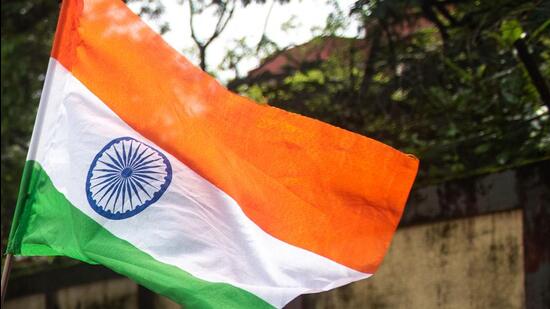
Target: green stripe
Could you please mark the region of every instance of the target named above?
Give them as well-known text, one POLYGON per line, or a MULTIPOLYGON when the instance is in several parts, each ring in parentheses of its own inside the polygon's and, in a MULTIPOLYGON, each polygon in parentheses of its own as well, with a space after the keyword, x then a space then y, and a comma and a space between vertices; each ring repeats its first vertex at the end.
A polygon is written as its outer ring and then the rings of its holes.
POLYGON ((228 284, 208 282, 197 278, 174 266, 157 261, 149 255, 139 250, 129 243, 116 237, 71 204, 54 186, 48 176, 36 161, 27 161, 24 174, 28 177, 22 181, 14 222, 12 227, 7 251, 14 254, 32 256, 36 255, 45 256, 65 255, 92 264, 101 264, 123 275, 130 277, 138 283, 189 308, 273 308, 268 303, 251 293, 228 284))

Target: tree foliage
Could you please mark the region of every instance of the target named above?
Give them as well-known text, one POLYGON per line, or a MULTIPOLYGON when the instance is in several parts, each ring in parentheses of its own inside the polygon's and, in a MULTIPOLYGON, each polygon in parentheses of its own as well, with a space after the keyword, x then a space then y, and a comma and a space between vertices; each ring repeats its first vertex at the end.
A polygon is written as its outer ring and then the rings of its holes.
POLYGON ((1 8, 1 116, 1 192, 0 196, 2 213, 2 247, 4 247, 9 227, 16 201, 19 183, 31 134, 42 86, 46 72, 58 11, 58 2, 47 0, 36 0, 32 1, 2 1, 1 8))
MULTIPOLYGON (((350 13, 363 21, 364 37, 350 40, 340 44, 326 61, 303 62, 300 67, 289 66, 284 74, 265 74, 234 82, 229 85, 244 94, 269 104, 319 119, 379 140, 421 158, 420 182, 431 182, 512 165, 550 156, 550 131, 548 109, 523 61, 519 58, 515 44, 522 39, 543 80, 550 77, 550 40, 548 28, 549 5, 541 1, 525 2, 512 0, 480 1, 358 0, 350 13)), ((305 52, 333 38, 322 35, 304 47, 305 52)), ((329 22, 339 19, 332 16, 329 22)))

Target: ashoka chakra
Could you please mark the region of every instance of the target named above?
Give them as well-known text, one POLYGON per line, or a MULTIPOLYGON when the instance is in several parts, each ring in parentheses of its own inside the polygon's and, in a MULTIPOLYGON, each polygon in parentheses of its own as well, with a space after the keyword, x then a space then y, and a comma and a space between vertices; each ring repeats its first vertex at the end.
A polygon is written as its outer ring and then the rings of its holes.
POLYGON ((171 181, 172 171, 170 163, 166 156, 154 148, 131 137, 120 137, 111 141, 96 155, 89 169, 86 182, 86 191, 89 204, 99 214, 107 218, 116 220, 128 218, 137 214, 158 200, 166 190, 171 181))

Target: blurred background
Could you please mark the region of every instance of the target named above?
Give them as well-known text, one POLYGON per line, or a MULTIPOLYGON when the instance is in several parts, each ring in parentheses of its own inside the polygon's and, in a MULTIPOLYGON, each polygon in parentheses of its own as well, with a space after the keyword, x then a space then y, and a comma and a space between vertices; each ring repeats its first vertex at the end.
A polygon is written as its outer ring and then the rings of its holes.
MULTIPOLYGON (((420 170, 400 226, 382 268, 373 278, 325 293, 298 297, 288 308, 550 308, 550 1, 486 0, 355 0, 338 1, 262 0, 130 0, 128 5, 167 40, 172 46, 233 91, 259 102, 315 118, 378 140, 421 158, 420 170)), ((47 65, 60 5, 57 0, 9 0, 1 2, 1 173, 2 249, 4 253, 23 167, 47 65)), ((14 265, 7 296, 6 308, 178 308, 169 301, 102 267, 86 265, 63 258, 19 258, 14 265)))

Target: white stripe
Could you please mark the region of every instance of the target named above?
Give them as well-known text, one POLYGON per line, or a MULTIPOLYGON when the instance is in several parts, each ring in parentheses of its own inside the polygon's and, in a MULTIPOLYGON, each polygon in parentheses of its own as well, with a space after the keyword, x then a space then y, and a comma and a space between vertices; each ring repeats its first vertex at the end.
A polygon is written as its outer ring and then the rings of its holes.
POLYGON ((369 276, 311 252, 288 244, 267 234, 245 215, 235 200, 131 128, 124 122, 59 63, 51 58, 46 83, 51 83, 51 90, 44 93, 39 121, 42 129, 33 135, 33 143, 38 143, 36 155, 31 154, 29 159, 37 160, 46 171, 56 188, 66 196, 71 203, 116 236, 127 241, 162 262, 176 266, 199 278, 213 282, 225 282, 252 292, 277 307, 281 307, 300 294, 328 290, 369 276), (154 204, 135 216, 121 220, 111 220, 101 216, 92 209, 86 198, 85 183, 88 170, 96 154, 113 139, 124 136, 129 136, 157 148, 167 156, 172 166, 173 174, 172 182, 162 197, 154 204))

